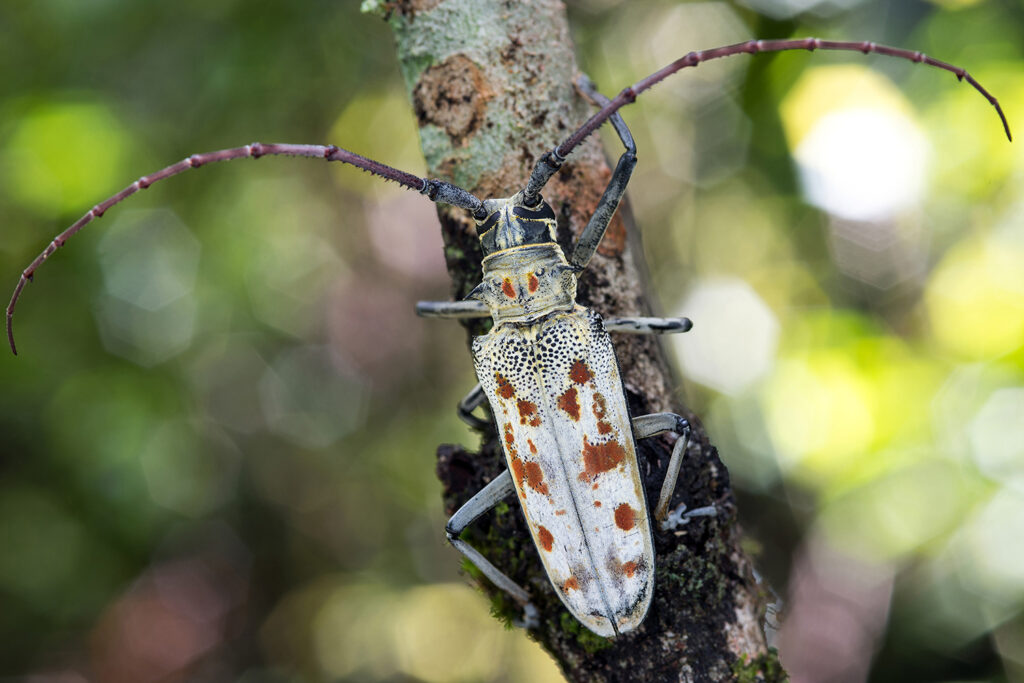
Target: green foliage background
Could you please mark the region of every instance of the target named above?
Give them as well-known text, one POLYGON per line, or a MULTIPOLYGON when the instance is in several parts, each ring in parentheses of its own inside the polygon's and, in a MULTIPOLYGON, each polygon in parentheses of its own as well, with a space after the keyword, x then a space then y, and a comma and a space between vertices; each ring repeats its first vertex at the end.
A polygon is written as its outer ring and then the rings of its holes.
MULTIPOLYGON (((64 680, 535 680, 555 674, 520 633, 502 633, 458 574, 459 559, 446 546, 432 454, 437 443, 472 440, 452 408, 474 380, 460 327, 413 316, 416 299, 448 297, 436 219, 430 204, 354 171, 301 160, 266 159, 207 167, 160 184, 91 225, 51 259, 25 291, 16 318, 20 356, 0 359, 0 674, 64 680)), ((818 671, 808 634, 834 632, 875 680, 1020 680, 1024 675, 1024 178, 1020 143, 1007 144, 986 101, 946 73, 881 58, 805 54, 736 59, 678 75, 623 113, 638 139, 641 162, 630 193, 663 309, 693 316, 699 332, 734 355, 680 387, 717 442, 738 486, 742 515, 767 580, 783 600, 779 646, 790 670, 818 671), (814 73, 854 90, 868 68, 879 77, 864 104, 902 113, 932 149, 922 193, 880 222, 839 219, 807 205, 792 154, 815 119, 844 95, 808 85, 814 73), (740 297, 702 317, 687 309, 702 291, 740 297)), ((352 3, 16 0, 0 5, 0 269, 8 285, 54 234, 132 179, 196 152, 262 141, 333 143, 418 174, 424 168, 386 25, 352 3)), ((804 3, 810 11, 785 15, 781 3, 605 2, 570 6, 582 66, 610 93, 686 51, 745 39, 813 35, 905 45, 967 68, 1002 100, 1012 124, 1024 136, 1024 6, 1014 1, 804 3), (772 6, 774 18, 749 7, 772 6)), ((687 357, 690 334, 673 343, 697 375, 708 356, 687 357)))

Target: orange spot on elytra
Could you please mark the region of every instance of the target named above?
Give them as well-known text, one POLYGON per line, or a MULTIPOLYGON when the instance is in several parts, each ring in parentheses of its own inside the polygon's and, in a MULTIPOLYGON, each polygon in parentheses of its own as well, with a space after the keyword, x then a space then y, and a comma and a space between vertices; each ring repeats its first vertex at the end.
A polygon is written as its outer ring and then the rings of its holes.
POLYGON ((511 382, 500 373, 496 371, 495 376, 495 381, 498 387, 497 392, 502 398, 509 399, 513 397, 515 393, 515 390, 511 382))
POLYGON ((519 488, 522 489, 522 484, 525 480, 527 476, 523 461, 517 457, 511 460, 512 473, 516 481, 519 482, 519 488))
POLYGON ((537 537, 539 542, 544 550, 550 552, 552 549, 554 540, 552 535, 543 525, 538 525, 538 530, 537 537))
POLYGON ((593 374, 588 367, 585 362, 577 359, 573 363, 570 369, 569 376, 571 380, 577 384, 584 384, 593 378, 593 374))
MULTIPOLYGON (((538 463, 530 461, 525 462, 519 456, 515 444, 515 437, 511 425, 506 423, 504 429, 504 438, 513 476, 517 483, 522 498, 524 485, 528 485, 537 492, 547 495, 549 490, 544 480, 543 471, 538 463)), ((532 451, 537 452, 532 442, 528 440, 532 451)))
POLYGON ((580 480, 594 479, 600 473, 614 469, 623 462, 627 452, 618 441, 613 440, 600 444, 590 444, 585 434, 582 454, 584 462, 585 471, 579 475, 580 480))
POLYGON ((522 460, 518 455, 518 452, 515 446, 515 437, 510 424, 506 423, 504 427, 504 438, 512 472, 520 490, 520 496, 525 498, 523 490, 523 483, 527 478, 526 468, 522 460))
POLYGON ((532 426, 539 426, 541 422, 539 414, 537 414, 537 406, 532 402, 520 399, 517 404, 518 409, 520 416, 520 424, 528 424, 532 426))
POLYGON ((639 562, 631 561, 623 563, 621 567, 623 572, 626 576, 631 578, 635 573, 640 566, 639 562))
POLYGON ((530 450, 532 454, 536 454, 538 452, 536 446, 532 440, 533 439, 528 439, 527 442, 530 450))
POLYGON ((567 514, 567 511, 564 509, 560 509, 555 512, 556 516, 561 516, 567 514))
POLYGON ((635 524, 635 517, 636 511, 627 503, 623 503, 616 507, 614 514, 616 525, 621 529, 627 531, 633 528, 635 524))
POLYGON ((595 416, 598 420, 597 427, 599 434, 609 434, 612 430, 612 425, 603 419, 607 413, 607 407, 605 397, 599 392, 595 392, 593 396, 593 401, 592 410, 595 416))
POLYGON ((566 592, 570 590, 579 590, 579 583, 576 577, 572 576, 566 581, 563 586, 563 591, 566 592))
POLYGON ((525 479, 527 484, 537 492, 546 495, 548 492, 548 488, 544 480, 543 472, 539 464, 535 462, 526 462, 525 467, 525 479))
POLYGON ((533 273, 530 273, 528 283, 528 287, 530 294, 535 293, 539 286, 539 281, 533 273))
POLYGON ((502 285, 502 290, 505 295, 509 298, 513 299, 517 298, 516 291, 509 278, 504 278, 502 285))
POLYGON ((567 413, 574 421, 578 421, 580 417, 580 407, 578 401, 578 397, 577 390, 574 386, 570 386, 567 390, 560 395, 557 402, 558 408, 567 413))
POLYGON ((601 501, 594 500, 594 506, 597 507, 601 507, 602 505, 601 501))

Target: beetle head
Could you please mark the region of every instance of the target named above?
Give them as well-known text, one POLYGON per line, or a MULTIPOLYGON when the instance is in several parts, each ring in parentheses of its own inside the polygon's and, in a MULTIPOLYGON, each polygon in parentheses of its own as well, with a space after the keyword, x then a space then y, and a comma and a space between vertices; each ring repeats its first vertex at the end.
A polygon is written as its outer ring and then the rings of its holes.
POLYGON ((525 206, 521 192, 512 197, 503 199, 490 199, 483 202, 485 216, 477 221, 477 231, 485 257, 503 250, 529 244, 555 243, 557 225, 554 212, 549 204, 543 201, 531 207, 525 206))
POLYGON ((482 283, 466 298, 484 301, 490 308, 495 320, 530 321, 556 310, 573 310, 576 292, 576 271, 567 261, 555 239, 556 221, 552 207, 543 201, 532 207, 524 206, 520 192, 510 198, 484 201, 487 216, 476 222, 484 254, 482 283))

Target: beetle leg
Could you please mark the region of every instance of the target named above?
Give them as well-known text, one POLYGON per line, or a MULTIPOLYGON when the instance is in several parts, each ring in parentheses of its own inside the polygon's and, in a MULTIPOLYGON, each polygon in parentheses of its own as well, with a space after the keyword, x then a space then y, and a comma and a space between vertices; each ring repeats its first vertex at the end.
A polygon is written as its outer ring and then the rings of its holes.
POLYGON ((717 510, 712 506, 698 508, 687 512, 684 505, 669 514, 668 507, 675 489, 679 473, 690 435, 690 426, 686 418, 676 414, 667 412, 640 416, 633 419, 634 436, 638 440, 666 432, 673 432, 678 436, 674 445, 666 474, 655 510, 655 518, 662 530, 668 530, 686 522, 689 518, 699 516, 713 516, 717 510))
POLYGON ((491 423, 491 421, 482 419, 473 414, 473 411, 486 403, 486 396, 480 384, 478 382, 474 387, 459 403, 457 409, 458 417, 466 423, 473 429, 480 430, 487 428, 491 423))
POLYGON ((463 319, 468 318, 481 318, 490 316, 490 311, 482 301, 442 301, 438 302, 424 301, 418 302, 416 306, 416 314, 422 317, 463 319))
MULTIPOLYGON (((636 147, 632 136, 620 115, 614 114, 610 120, 626 150, 620 157, 610 180, 590 220, 581 234, 570 259, 571 264, 580 269, 585 268, 600 244, 623 195, 637 162, 636 147)), ((610 101, 596 90, 595 86, 584 74, 575 79, 577 86, 583 94, 600 106, 604 106, 610 101)))
POLYGON ((670 318, 648 317, 622 317, 604 320, 605 329, 610 332, 638 334, 667 334, 688 332, 692 327, 692 321, 686 317, 670 318))
POLYGON ((529 594, 496 567, 472 546, 459 538, 462 531, 483 514, 492 509, 504 498, 514 493, 514 486, 510 472, 505 470, 470 499, 450 518, 446 526, 446 534, 449 542, 478 568, 493 584, 507 593, 522 606, 524 613, 522 626, 529 628, 539 626, 538 611, 530 600, 529 594))
MULTIPOLYGON (((490 315, 489 310, 483 302, 473 301, 443 301, 439 302, 421 301, 416 304, 416 311, 419 316, 431 318, 446 318, 461 319, 486 317, 490 315)), ((479 383, 459 402, 457 410, 458 417, 474 429, 479 430, 485 429, 491 424, 490 420, 484 420, 472 414, 474 410, 486 402, 486 397, 479 383)))
POLYGON ((717 508, 714 506, 705 506, 688 511, 685 503, 680 503, 666 518, 661 524, 661 530, 666 531, 687 524, 692 518, 702 516, 717 516, 717 508))

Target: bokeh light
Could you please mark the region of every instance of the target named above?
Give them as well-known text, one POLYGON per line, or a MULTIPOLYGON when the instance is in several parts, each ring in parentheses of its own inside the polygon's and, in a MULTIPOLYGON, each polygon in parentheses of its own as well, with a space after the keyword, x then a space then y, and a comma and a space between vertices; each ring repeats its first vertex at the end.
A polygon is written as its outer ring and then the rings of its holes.
POLYGON ((779 326, 775 315, 745 282, 734 280, 719 280, 699 283, 684 301, 678 315, 686 315, 698 320, 708 320, 715 315, 716 325, 704 327, 698 326, 689 334, 671 338, 680 355, 686 375, 693 380, 727 394, 738 394, 769 372, 774 365, 779 326))
MULTIPOLYGON (((474 383, 463 327, 413 317, 414 301, 450 296, 436 214, 423 198, 336 163, 268 158, 205 166, 142 191, 78 234, 41 269, 18 306, 19 357, 0 359, 0 650, 3 674, 31 681, 558 681, 556 665, 519 630, 504 631, 460 570, 460 556, 447 545, 434 467, 436 445, 477 443, 453 408, 474 383)), ((1024 165, 1023 146, 1007 143, 990 104, 951 74, 882 56, 817 51, 720 59, 671 77, 622 112, 637 141, 639 161, 627 198, 649 266, 654 312, 693 318, 692 332, 664 339, 680 363, 680 391, 729 466, 742 520, 766 586, 779 596, 779 648, 793 680, 1011 681, 1024 678, 1024 165)), ((312 13, 303 3, 148 4, 64 1, 11 4, 0 10, 0 268, 10 282, 62 228, 140 175, 192 154, 258 140, 333 143, 417 174, 426 167, 387 24, 343 2, 312 13)), ((689 51, 751 39, 806 36, 892 43, 965 67, 1000 99, 1015 133, 1024 134, 1024 19, 1015 4, 989 0, 720 2, 605 1, 569 4, 581 66, 609 95, 689 51)), ((612 160, 622 145, 602 130, 612 160)))

